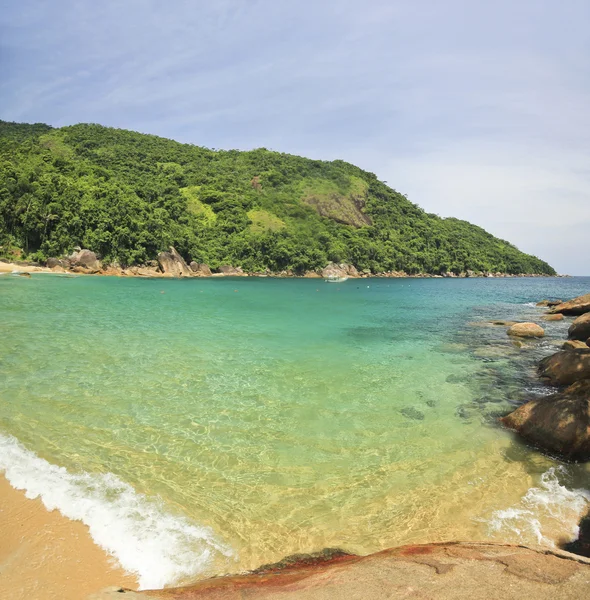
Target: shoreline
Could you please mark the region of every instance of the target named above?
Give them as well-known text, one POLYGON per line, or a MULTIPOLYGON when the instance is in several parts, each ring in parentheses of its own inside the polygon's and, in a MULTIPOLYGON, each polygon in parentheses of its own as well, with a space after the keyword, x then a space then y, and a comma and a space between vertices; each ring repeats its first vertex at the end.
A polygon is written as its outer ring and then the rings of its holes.
MULTIPOLYGON (((308 272, 302 275, 286 272, 251 273, 232 268, 233 272, 219 272, 204 274, 197 272, 176 276, 170 273, 159 272, 155 268, 141 265, 125 268, 109 266, 98 270, 93 270, 82 267, 65 268, 60 266, 53 267, 43 266, 27 263, 8 262, 0 260, 0 273, 30 274, 36 273, 109 276, 145 279, 172 279, 243 277, 289 279, 326 279, 318 272, 308 272)), ((407 279, 433 278, 438 279, 479 279, 512 278, 568 278, 570 275, 522 274, 496 273, 468 275, 463 273, 458 275, 448 273, 444 275, 426 273, 408 274, 404 272, 389 272, 385 273, 364 273, 356 275, 348 275, 347 278, 352 279, 382 278, 407 279)))
POLYGON ((100 548, 91 537, 87 526, 80 522, 68 519, 57 510, 49 511, 39 498, 31 499, 27 498, 24 491, 13 488, 4 473, 0 472, 0 581, 0 597, 15 600, 80 600, 109 586, 122 586, 137 590, 137 579, 118 566, 113 558, 100 548))

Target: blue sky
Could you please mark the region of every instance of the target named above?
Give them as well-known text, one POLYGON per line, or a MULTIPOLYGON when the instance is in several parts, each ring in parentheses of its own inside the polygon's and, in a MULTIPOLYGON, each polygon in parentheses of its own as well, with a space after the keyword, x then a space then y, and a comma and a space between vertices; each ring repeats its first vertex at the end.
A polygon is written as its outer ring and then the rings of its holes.
POLYGON ((0 18, 0 119, 58 125, 92 122, 150 133, 214 148, 268 148, 323 159, 342 158, 373 172, 429 212, 466 219, 550 262, 561 272, 590 275, 590 11, 589 0, 520 0, 487 2, 468 0, 297 0, 170 0, 166 2, 147 0, 4 0, 0 18))

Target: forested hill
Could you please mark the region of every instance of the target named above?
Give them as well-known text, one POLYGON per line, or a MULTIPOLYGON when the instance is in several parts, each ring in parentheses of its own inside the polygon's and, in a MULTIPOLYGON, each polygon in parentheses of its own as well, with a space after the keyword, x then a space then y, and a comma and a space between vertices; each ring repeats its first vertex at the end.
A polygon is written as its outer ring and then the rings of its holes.
POLYGON ((464 221, 428 214, 369 173, 342 161, 324 162, 261 149, 249 151, 212 150, 153 136, 86 123, 57 129, 41 124, 27 125, 0 121, 0 244, 5 255, 18 249, 34 261, 65 254, 77 246, 92 249, 107 262, 129 265, 146 263, 173 244, 185 259, 206 263, 214 268, 225 263, 242 267, 245 271, 290 270, 298 272, 324 267, 328 262, 346 262, 375 273, 397 271, 434 273, 472 271, 555 274, 548 264, 464 221))

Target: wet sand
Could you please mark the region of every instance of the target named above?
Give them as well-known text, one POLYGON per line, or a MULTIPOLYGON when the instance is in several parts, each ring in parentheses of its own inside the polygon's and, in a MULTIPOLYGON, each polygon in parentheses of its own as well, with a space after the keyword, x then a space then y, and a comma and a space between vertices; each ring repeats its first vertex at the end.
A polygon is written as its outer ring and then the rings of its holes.
POLYGON ((28 500, 23 491, 13 489, 4 477, 0 474, 0 598, 14 600, 83 600, 90 594, 109 586, 122 586, 137 589, 136 578, 127 574, 100 548, 94 544, 86 526, 80 522, 70 521, 55 510, 49 513, 39 499, 28 500))

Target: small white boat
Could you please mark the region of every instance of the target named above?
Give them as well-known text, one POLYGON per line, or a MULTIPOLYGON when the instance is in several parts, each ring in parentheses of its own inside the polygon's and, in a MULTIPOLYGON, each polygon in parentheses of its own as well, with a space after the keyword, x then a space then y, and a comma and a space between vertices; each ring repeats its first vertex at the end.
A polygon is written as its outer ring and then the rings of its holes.
POLYGON ((334 276, 332 277, 327 277, 324 282, 335 283, 340 283, 348 280, 348 276, 342 276, 340 277, 334 276))

